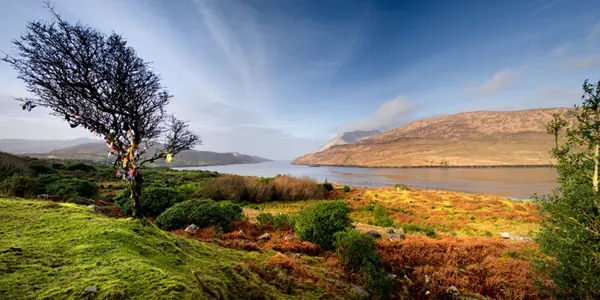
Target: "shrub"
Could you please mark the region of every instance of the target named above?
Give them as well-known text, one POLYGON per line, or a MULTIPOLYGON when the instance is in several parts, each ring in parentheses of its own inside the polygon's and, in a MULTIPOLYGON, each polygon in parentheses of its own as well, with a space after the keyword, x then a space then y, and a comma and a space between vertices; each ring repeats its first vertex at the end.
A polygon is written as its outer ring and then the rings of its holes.
POLYGON ((93 198, 97 197, 98 193, 98 189, 97 185, 89 181, 84 179, 72 178, 64 178, 57 181, 50 183, 46 186, 46 194, 74 197, 78 196, 82 197, 93 198))
POLYGON ((404 233, 413 232, 419 232, 424 233, 429 237, 433 238, 437 236, 437 234, 434 228, 433 227, 414 225, 416 224, 406 224, 402 226, 404 233))
POLYGON ((327 250, 333 248, 334 235, 338 232, 346 230, 352 227, 352 221, 349 216, 349 208, 343 201, 327 201, 325 202, 320 202, 309 208, 302 211, 296 220, 295 229, 298 236, 303 240, 317 244, 327 250))
POLYGON ((89 205, 93 203, 94 201, 94 200, 89 198, 77 196, 73 196, 75 197, 69 197, 68 202, 83 205, 89 205))
POLYGON ((55 170, 61 170, 65 169, 65 165, 61 163, 52 163, 51 167, 55 170))
POLYGON ((408 187, 404 184, 395 184, 394 187, 395 189, 400 191, 401 190, 408 190, 408 187))
POLYGON ((333 190, 334 188, 332 184, 330 183, 324 182, 326 183, 318 184, 318 186, 324 188, 327 192, 328 190, 328 192, 333 190))
POLYGON ((383 207, 378 205, 373 208, 374 224, 377 226, 381 226, 386 227, 393 226, 393 222, 392 220, 387 213, 385 207, 383 207))
POLYGON ((325 199, 326 195, 326 191, 318 186, 315 181, 309 178, 296 178, 289 176, 278 176, 273 180, 273 184, 275 193, 275 197, 277 201, 294 201, 316 199, 325 199))
POLYGON ((244 177, 236 175, 228 175, 208 180, 204 185, 204 195, 209 198, 216 201, 225 200, 231 200, 237 202, 246 201, 248 197, 244 177))
POLYGON ((394 281, 385 270, 381 267, 382 263, 381 257, 377 251, 375 239, 373 237, 365 235, 355 230, 350 230, 335 233, 335 246, 341 262, 345 270, 351 272, 359 272, 362 276, 368 290, 377 295, 382 299, 387 298, 394 287, 394 281))
POLYGON ((169 208, 158 216, 155 223, 162 229, 167 230, 181 229, 191 224, 195 224, 201 228, 213 225, 227 230, 233 219, 238 219, 241 215, 241 208, 234 204, 221 205, 211 200, 188 200, 176 204, 169 208))
POLYGON ((189 183, 178 186, 176 189, 179 192, 187 199, 201 198, 204 197, 203 190, 204 183, 202 182, 195 182, 193 183, 189 183))
POLYGON ((96 170, 97 169, 93 166, 82 163, 76 163, 74 164, 66 165, 65 170, 71 171, 75 171, 77 170, 85 172, 92 172, 96 170))
POLYGON ((261 213, 257 216, 257 220, 260 226, 272 226, 279 230, 286 230, 293 229, 295 224, 295 218, 288 214, 281 214, 273 215, 269 213, 261 213))
POLYGON ((345 185, 343 188, 343 192, 347 193, 350 192, 351 188, 349 186, 345 185))
POLYGON ((381 265, 381 258, 377 252, 375 238, 372 237, 355 230, 350 230, 346 231, 342 231, 335 234, 335 240, 334 244, 337 252, 340 257, 340 261, 346 271, 354 272, 358 272, 364 263, 371 263, 377 265, 381 265))
POLYGON ((27 175, 34 175, 34 171, 29 168, 28 162, 21 158, 15 155, 3 152, 0 152, 0 180, 6 179, 14 174, 27 175))
POLYGON ((131 197, 131 193, 130 189, 122 189, 114 198, 114 200, 116 204, 121 210, 124 216, 125 215, 131 215, 133 212, 131 206, 132 202, 131 197))
POLYGON ((0 193, 5 196, 18 197, 27 198, 31 198, 42 192, 43 188, 36 178, 17 174, 12 175, 0 183, 0 193))
POLYGON ((53 174, 57 173, 56 170, 45 164, 39 163, 35 163, 30 165, 30 169, 31 169, 38 175, 49 174, 53 174))
POLYGON ((177 203, 184 201, 185 199, 183 195, 174 189, 169 188, 149 187, 144 189, 140 201, 141 206, 139 210, 140 215, 146 217, 156 217, 170 207, 177 203))

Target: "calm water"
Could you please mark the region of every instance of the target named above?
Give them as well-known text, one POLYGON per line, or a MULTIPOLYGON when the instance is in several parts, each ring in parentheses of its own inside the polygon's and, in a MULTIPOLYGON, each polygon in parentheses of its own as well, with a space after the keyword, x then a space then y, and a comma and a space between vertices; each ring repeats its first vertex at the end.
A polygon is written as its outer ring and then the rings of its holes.
POLYGON ((557 186, 556 181, 556 171, 552 168, 499 168, 461 169, 422 168, 410 169, 388 168, 376 168, 316 167, 290 165, 288 161, 267 162, 267 163, 185 168, 180 169, 198 169, 216 171, 220 173, 224 173, 253 176, 273 177, 279 174, 285 174, 297 177, 307 176, 319 181, 328 180, 329 182, 358 187, 390 187, 398 183, 405 184, 410 187, 468 192, 472 193, 522 198, 528 198, 535 193, 541 194, 548 193, 557 186))

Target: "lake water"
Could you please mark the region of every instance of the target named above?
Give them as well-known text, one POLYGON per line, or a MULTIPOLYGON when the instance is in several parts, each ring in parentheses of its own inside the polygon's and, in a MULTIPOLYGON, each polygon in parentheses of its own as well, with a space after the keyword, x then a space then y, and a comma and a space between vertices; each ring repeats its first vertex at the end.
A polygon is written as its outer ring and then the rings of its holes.
POLYGON ((309 177, 319 181, 327 180, 329 182, 357 187, 391 187, 399 183, 416 188, 446 190, 520 198, 530 198, 534 193, 543 194, 550 193, 553 188, 557 187, 556 178, 556 171, 552 168, 411 168, 373 168, 329 167, 325 166, 317 167, 291 165, 289 161, 266 162, 266 163, 200 167, 178 168, 179 169, 197 169, 215 171, 223 173, 251 176, 273 177, 279 174, 290 175, 296 177, 309 177))

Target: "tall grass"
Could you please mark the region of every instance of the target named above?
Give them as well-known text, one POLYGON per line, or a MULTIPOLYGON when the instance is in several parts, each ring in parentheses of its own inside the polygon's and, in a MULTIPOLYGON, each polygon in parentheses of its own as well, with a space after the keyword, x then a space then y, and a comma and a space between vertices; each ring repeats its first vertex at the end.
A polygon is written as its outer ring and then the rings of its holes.
POLYGON ((259 180, 252 178, 235 175, 227 175, 207 181, 204 186, 204 195, 214 200, 231 200, 235 202, 246 202, 255 203, 273 201, 294 201, 316 199, 325 199, 328 193, 324 188, 317 185, 316 181, 306 178, 296 178, 288 176, 278 176, 270 180, 259 180))

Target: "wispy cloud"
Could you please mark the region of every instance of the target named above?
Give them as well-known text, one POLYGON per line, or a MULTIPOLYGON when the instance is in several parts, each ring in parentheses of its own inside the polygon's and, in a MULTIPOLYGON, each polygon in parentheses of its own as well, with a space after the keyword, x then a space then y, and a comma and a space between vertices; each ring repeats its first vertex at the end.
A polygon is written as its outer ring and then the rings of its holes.
POLYGON ((520 73, 516 70, 512 69, 504 69, 497 72, 490 78, 485 81, 482 85, 474 87, 473 90, 477 95, 482 96, 490 96, 498 94, 507 89, 510 85, 517 77, 520 73))
POLYGON ((592 28, 586 39, 587 42, 592 41, 600 38, 600 21, 596 23, 592 28))
POLYGON ((600 65, 600 55, 592 55, 585 57, 576 59, 572 59, 566 62, 566 66, 568 69, 575 70, 588 68, 593 67, 600 65))
POLYGON ((388 101, 382 103, 375 113, 368 117, 348 124, 343 125, 338 128, 338 131, 342 132, 358 130, 373 130, 375 129, 384 130, 392 128, 406 122, 406 117, 417 107, 412 103, 403 95, 399 95, 395 99, 388 101))

